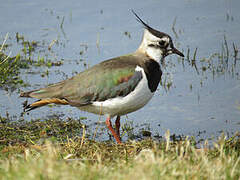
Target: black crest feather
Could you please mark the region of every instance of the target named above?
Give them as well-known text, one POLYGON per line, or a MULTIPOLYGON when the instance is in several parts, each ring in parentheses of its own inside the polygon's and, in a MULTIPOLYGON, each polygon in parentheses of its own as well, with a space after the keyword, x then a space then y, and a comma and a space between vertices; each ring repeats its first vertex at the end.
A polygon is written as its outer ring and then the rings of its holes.
POLYGON ((143 23, 144 28, 145 28, 149 31, 154 35, 160 38, 165 37, 163 36, 168 36, 169 38, 169 35, 167 34, 156 30, 151 27, 146 23, 137 15, 133 9, 131 9, 132 13, 134 14, 137 19, 137 21, 141 23, 142 25, 143 23))

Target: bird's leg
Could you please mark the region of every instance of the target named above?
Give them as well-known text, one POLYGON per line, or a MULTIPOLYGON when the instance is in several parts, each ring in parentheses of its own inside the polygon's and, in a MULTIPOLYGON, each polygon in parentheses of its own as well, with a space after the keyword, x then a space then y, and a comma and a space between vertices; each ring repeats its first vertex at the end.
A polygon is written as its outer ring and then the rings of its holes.
POLYGON ((108 128, 111 132, 118 144, 122 144, 120 138, 120 137, 115 131, 112 126, 111 121, 110 115, 108 118, 107 116, 106 123, 106 124, 108 128))
MULTIPOLYGON (((120 127, 120 116, 117 116, 115 123, 116 131, 117 135, 120 137, 120 129, 119 131, 120 127)), ((121 139, 122 138, 120 138, 120 139, 121 139)))

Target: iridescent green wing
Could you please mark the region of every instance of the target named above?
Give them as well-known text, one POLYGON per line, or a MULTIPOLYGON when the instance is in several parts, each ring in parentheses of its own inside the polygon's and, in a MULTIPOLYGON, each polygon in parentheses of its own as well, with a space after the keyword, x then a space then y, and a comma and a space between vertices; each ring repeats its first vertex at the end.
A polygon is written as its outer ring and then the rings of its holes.
POLYGON ((104 100, 120 96, 123 97, 127 95, 133 91, 138 84, 142 78, 142 72, 135 70, 138 65, 137 59, 130 55, 128 56, 124 56, 102 62, 85 71, 80 73, 72 78, 66 80, 35 91, 29 92, 29 96, 41 99, 44 98, 56 98, 63 99, 67 100, 70 104, 77 106, 85 105, 90 104, 95 101, 104 101, 104 100))
POLYGON ((127 95, 133 91, 138 84, 142 78, 142 72, 135 70, 137 66, 137 62, 133 60, 129 62, 129 59, 123 57, 119 59, 114 59, 101 63, 86 71, 75 76, 72 80, 67 82, 69 88, 64 88, 62 95, 62 97, 66 99, 74 105, 82 105, 89 104, 95 101, 102 101, 113 98, 118 96, 123 97, 127 95))

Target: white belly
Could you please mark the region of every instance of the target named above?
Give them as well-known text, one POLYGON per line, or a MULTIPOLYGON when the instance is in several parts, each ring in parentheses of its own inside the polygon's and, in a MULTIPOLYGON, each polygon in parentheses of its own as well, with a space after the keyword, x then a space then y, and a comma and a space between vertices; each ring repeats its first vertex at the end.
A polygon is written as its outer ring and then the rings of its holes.
POLYGON ((142 79, 136 87, 131 93, 124 97, 118 97, 114 98, 104 101, 99 102, 97 101, 90 105, 84 106, 79 107, 79 109, 93 113, 98 114, 105 115, 109 115, 112 117, 116 115, 123 115, 137 110, 144 106, 152 97, 154 93, 152 93, 148 87, 148 84, 146 76, 143 69, 142 68, 137 66, 135 71, 141 71, 143 75, 142 79))

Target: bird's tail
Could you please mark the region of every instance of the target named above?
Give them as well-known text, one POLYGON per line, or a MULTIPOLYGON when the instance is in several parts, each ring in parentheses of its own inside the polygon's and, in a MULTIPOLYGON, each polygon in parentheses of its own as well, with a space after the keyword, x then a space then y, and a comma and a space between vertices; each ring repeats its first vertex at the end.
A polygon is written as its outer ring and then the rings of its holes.
POLYGON ((49 86, 45 88, 38 89, 26 92, 22 92, 20 93, 20 97, 26 97, 35 98, 39 99, 39 100, 31 104, 28 104, 26 100, 23 104, 24 110, 25 111, 29 111, 52 103, 57 104, 61 104, 65 105, 69 104, 67 100, 63 98, 59 98, 61 97, 61 91, 63 84, 64 86, 64 81, 57 83, 49 86))
POLYGON ((44 98, 46 99, 41 99, 31 104, 26 103, 28 102, 23 103, 24 112, 27 112, 40 107, 45 106, 45 105, 54 103, 55 104, 67 105, 69 104, 67 100, 63 99, 55 98, 44 98))

